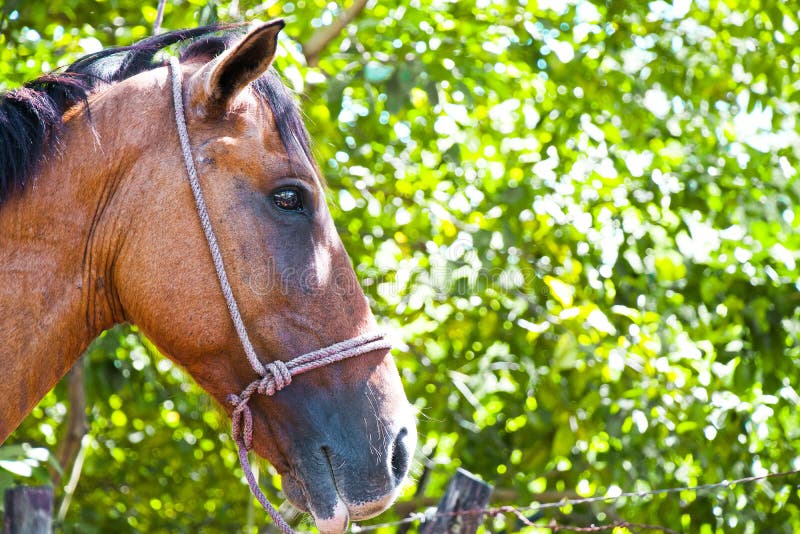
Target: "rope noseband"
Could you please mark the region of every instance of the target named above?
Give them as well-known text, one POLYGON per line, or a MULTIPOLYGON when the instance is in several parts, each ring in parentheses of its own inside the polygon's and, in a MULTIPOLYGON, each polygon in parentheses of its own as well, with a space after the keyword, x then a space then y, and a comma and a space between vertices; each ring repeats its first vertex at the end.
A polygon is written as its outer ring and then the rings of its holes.
POLYGON ((286 362, 278 360, 264 364, 259 360, 251 343, 226 273, 219 246, 211 224, 192 154, 186 123, 183 100, 182 77, 178 58, 172 56, 169 60, 172 82, 172 90, 176 125, 185 164, 198 215, 204 232, 230 316, 250 365, 259 377, 247 386, 239 395, 231 394, 227 398, 232 407, 232 436, 237 445, 239 459, 252 493, 284 533, 289 534, 295 533, 264 495, 256 481, 249 463, 248 452, 252 447, 252 415, 248 402, 256 392, 270 397, 291 383, 292 377, 335 362, 381 349, 390 349, 391 345, 382 333, 369 333, 314 351, 299 356, 286 362))

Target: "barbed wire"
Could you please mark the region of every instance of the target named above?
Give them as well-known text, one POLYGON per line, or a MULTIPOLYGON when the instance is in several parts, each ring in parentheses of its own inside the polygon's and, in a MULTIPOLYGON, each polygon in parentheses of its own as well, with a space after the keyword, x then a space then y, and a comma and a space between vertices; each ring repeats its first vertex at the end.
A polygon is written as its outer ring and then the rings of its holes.
POLYGON ((507 514, 514 514, 524 525, 555 530, 570 530, 576 532, 601 532, 627 526, 644 530, 660 530, 665 533, 672 534, 677 531, 661 526, 630 523, 626 521, 617 521, 604 525, 593 525, 586 527, 576 527, 554 523, 546 524, 535 524, 526 517, 524 513, 575 505, 588 504, 600 502, 614 502, 627 498, 645 498, 657 495, 678 493, 686 491, 701 492, 719 488, 729 488, 736 485, 753 483, 775 478, 781 478, 800 474, 800 469, 757 475, 736 479, 698 485, 655 489, 653 490, 625 492, 593 497, 566 499, 552 502, 535 504, 528 506, 514 506, 510 505, 452 512, 438 512, 434 506, 422 512, 414 512, 405 518, 396 521, 364 526, 353 524, 350 531, 354 533, 366 532, 411 523, 424 523, 439 517, 470 515, 483 515, 490 517, 507 514))
POLYGON ((618 520, 611 523, 603 525, 595 525, 584 527, 573 526, 567 525, 563 525, 552 522, 546 525, 540 525, 530 524, 530 526, 536 526, 540 528, 547 528, 556 531, 587 532, 586 533, 610 531, 616 528, 626 528, 640 530, 660 531, 666 534, 680 534, 679 532, 664 526, 629 522, 624 520, 618 520))
POLYGON ((640 530, 656 531, 660 531, 666 534, 680 534, 679 532, 664 526, 629 522, 624 520, 618 520, 611 523, 603 525, 595 525, 584 527, 573 526, 567 525, 563 525, 553 522, 546 525, 530 525, 542 528, 547 528, 555 531, 584 532, 588 533, 597 532, 603 532, 619 528, 624 528, 640 530))

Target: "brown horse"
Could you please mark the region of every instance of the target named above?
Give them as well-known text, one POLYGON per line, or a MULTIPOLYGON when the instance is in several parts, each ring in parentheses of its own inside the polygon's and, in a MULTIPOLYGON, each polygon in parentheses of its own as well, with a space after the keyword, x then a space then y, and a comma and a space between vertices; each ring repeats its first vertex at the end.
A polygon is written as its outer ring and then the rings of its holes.
MULTIPOLYGON (((248 363, 229 316, 188 184, 175 123, 168 67, 152 58, 165 46, 186 41, 181 63, 188 129, 200 179, 232 287, 255 350, 263 362, 283 360, 374 330, 375 322, 326 205, 324 192, 302 121, 287 90, 270 69, 283 23, 279 21, 259 26, 234 43, 214 27, 162 34, 126 48, 110 49, 82 58, 60 74, 45 76, 0 98, 0 331, 4 345, 0 355, 0 441, 4 440, 43 396, 59 381, 98 333, 120 322, 133 323, 228 410, 226 399, 258 378, 248 363)), ((406 474, 416 440, 414 419, 389 351, 377 350, 297 376, 291 386, 270 397, 253 396, 254 449, 281 472, 286 495, 298 508, 311 512, 322 532, 342 532, 349 521, 375 516, 393 501, 406 474)))

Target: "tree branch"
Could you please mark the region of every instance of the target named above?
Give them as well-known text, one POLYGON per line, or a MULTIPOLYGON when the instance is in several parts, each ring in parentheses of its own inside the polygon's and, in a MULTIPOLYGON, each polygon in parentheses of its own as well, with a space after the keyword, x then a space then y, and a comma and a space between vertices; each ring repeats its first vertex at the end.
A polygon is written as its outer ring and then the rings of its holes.
POLYGON ((325 48, 338 36, 342 29, 355 19, 365 7, 368 0, 354 0, 352 4, 341 14, 341 16, 328 26, 319 28, 302 46, 302 51, 306 59, 308 65, 314 66, 318 63, 320 55, 325 48))
MULTIPOLYGON (((86 413, 86 403, 84 369, 84 358, 80 358, 72 368, 67 375, 67 396, 69 404, 69 409, 66 429, 57 449, 56 456, 63 473, 67 473, 75 460, 80 449, 82 440, 88 429, 88 421, 86 413)), ((61 480, 61 474, 53 473, 53 487, 59 487, 61 480)))
POLYGON ((165 5, 167 0, 159 0, 156 18, 153 25, 153 35, 157 35, 160 31, 163 20, 165 5))
POLYGON ((228 17, 235 19, 239 19, 241 18, 239 6, 239 0, 232 0, 228 7, 228 17))
MULTIPOLYGON (((431 474, 435 465, 433 461, 429 458, 426 459, 423 470, 418 481, 413 498, 415 501, 424 498, 425 491, 429 482, 431 474)), ((397 534, 406 534, 411 527, 411 523, 406 523, 399 526, 397 530, 397 534)), ((430 456, 435 456, 439 444, 438 440, 430 456)))
POLYGON ((64 495, 60 504, 57 518, 58 522, 63 523, 75 492, 79 481, 87 449, 92 441, 88 433, 81 441, 68 481, 64 488, 64 495))

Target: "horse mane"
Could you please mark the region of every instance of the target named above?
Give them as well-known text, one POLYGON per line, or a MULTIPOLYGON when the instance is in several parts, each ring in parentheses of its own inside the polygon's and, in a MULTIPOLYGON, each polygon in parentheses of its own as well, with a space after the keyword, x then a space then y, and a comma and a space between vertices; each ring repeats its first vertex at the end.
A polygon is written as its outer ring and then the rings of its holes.
MULTIPOLYGON (((192 29, 178 30, 147 38, 128 46, 108 48, 82 57, 61 71, 44 75, 0 96, 0 205, 15 192, 24 189, 26 185, 37 173, 43 160, 54 150, 58 149, 64 125, 63 116, 74 105, 85 105, 90 122, 89 96, 137 74, 165 66, 167 62, 154 60, 155 55, 167 47, 178 44, 184 47, 180 57, 182 61, 210 60, 228 49, 241 36, 240 25, 225 26, 213 25, 192 29)), ((290 155, 300 155, 313 162, 308 134, 292 97, 277 75, 271 70, 252 84, 253 89, 271 108, 279 134, 287 151, 290 155)))

